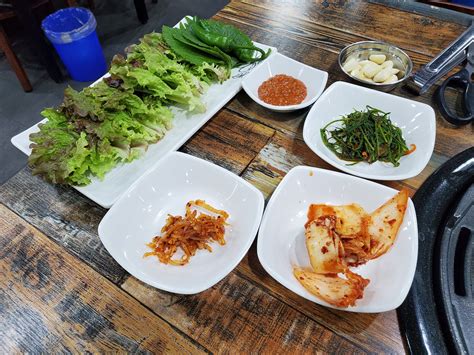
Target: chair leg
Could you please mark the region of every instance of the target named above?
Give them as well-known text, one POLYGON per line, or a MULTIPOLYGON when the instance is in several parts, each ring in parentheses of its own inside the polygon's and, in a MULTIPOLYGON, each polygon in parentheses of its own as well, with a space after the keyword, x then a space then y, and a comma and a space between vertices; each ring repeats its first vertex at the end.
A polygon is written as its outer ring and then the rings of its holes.
MULTIPOLYGON (((68 7, 76 7, 78 6, 77 1, 78 0, 66 0, 68 5, 68 7)), ((94 0, 87 0, 88 6, 90 10, 94 10, 95 8, 95 4, 94 0)))
POLYGON ((134 3, 139 21, 143 24, 147 23, 148 19, 148 15, 145 3, 145 0, 134 0, 134 3))
POLYGON ((33 89, 31 84, 20 62, 14 52, 3 28, 0 25, 0 47, 4 52, 7 59, 13 69, 25 92, 29 92, 33 89))
POLYGON ((48 8, 48 15, 51 14, 56 11, 54 4, 52 0, 49 0, 47 4, 48 8))
POLYGON ((21 24, 28 34, 29 41, 35 50, 50 76, 57 84, 63 80, 62 74, 50 47, 45 40, 39 23, 35 16, 33 15, 31 5, 29 0, 16 0, 11 2, 18 19, 21 24))

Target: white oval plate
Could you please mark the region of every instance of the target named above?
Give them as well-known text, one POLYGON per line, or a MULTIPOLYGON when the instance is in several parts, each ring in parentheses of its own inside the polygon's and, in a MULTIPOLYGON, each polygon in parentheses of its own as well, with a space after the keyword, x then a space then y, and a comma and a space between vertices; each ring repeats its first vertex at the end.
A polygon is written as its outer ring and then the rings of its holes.
POLYGON ((131 274, 147 284, 166 291, 182 294, 194 294, 205 290, 218 282, 234 269, 248 251, 256 235, 263 211, 264 201, 262 193, 240 177, 218 166, 204 160, 180 152, 171 152, 127 190, 106 214, 99 225, 98 231, 100 239, 108 251, 121 266, 131 274), (158 235, 165 222, 168 214, 177 215, 184 215, 186 202, 197 199, 202 199, 216 208, 225 210, 230 215, 225 235, 226 245, 222 246, 216 243, 211 243, 212 251, 200 250, 191 258, 189 263, 183 266, 164 265, 154 256, 143 258, 143 254, 152 250, 145 245, 158 235))
MULTIPOLYGON (((259 232, 257 250, 259 259, 266 271, 276 280, 295 293, 311 301, 331 308, 335 308, 307 291, 293 276, 293 266, 310 267, 309 259, 305 244, 304 225, 307 219, 307 211, 310 203, 323 203, 335 205, 358 203, 369 213, 395 195, 398 191, 380 184, 345 174, 317 168, 299 166, 292 169, 283 179, 273 194, 266 208, 259 232)), ((364 297, 356 302, 355 306, 346 308, 337 308, 345 311, 371 313, 388 311, 397 308, 404 300, 411 286, 416 268, 418 248, 418 234, 416 214, 411 198, 395 243, 387 253, 378 258, 351 270, 371 280, 364 292, 364 297)))
POLYGON ((326 85, 328 77, 328 73, 297 61, 281 54, 276 53, 264 61, 261 65, 256 68, 249 74, 245 78, 242 82, 242 86, 246 93, 256 102, 262 106, 275 111, 288 112, 304 108, 314 103, 318 97, 322 94, 326 85), (266 79, 279 74, 286 74, 302 81, 305 85, 307 89, 307 95, 303 102, 296 105, 279 106, 268 104, 258 98, 258 88, 266 79))
POLYGON ((381 180, 399 180, 411 178, 419 174, 429 162, 434 148, 436 132, 435 112, 429 105, 364 87, 343 82, 334 82, 321 96, 313 106, 307 115, 303 131, 303 138, 307 145, 319 156, 328 163, 345 172, 370 179, 381 180), (364 109, 368 105, 386 112, 390 112, 390 118, 393 123, 401 128, 403 136, 408 146, 415 143, 416 149, 413 153, 401 158, 399 167, 395 167, 389 163, 377 162, 370 164, 363 162, 353 165, 349 162, 340 159, 325 146, 321 138, 320 131, 327 123, 351 112, 364 109))

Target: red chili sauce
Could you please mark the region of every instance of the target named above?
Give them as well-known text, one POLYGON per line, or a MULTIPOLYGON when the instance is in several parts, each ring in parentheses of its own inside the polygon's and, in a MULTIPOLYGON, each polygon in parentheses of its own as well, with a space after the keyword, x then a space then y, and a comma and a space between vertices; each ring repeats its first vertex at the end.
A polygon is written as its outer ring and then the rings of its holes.
POLYGON ((278 74, 263 82, 258 89, 258 95, 261 100, 269 104, 280 106, 293 105, 300 104, 307 97, 307 88, 303 82, 290 76, 282 74, 278 74))

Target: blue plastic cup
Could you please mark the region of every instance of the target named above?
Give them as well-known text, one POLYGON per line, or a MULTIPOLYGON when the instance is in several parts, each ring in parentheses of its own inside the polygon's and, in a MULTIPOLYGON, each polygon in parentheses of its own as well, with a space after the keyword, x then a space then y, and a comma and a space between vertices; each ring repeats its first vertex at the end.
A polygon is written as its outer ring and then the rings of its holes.
POLYGON ((42 27, 46 35, 55 48, 73 80, 84 82, 89 81, 94 81, 106 73, 107 67, 103 53, 96 32, 96 21, 92 13, 88 9, 82 8, 73 7, 59 10, 45 18, 42 22, 42 27))

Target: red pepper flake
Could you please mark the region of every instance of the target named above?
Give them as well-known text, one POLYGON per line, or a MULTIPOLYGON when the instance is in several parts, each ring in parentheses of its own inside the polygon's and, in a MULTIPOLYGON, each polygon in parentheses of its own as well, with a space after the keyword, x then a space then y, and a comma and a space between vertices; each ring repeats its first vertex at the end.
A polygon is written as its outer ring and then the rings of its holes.
POLYGON ((278 74, 263 82, 258 89, 258 95, 261 100, 269 104, 281 106, 300 104, 307 97, 307 88, 303 82, 290 76, 283 74, 278 74))
POLYGON ((412 153, 416 150, 416 146, 415 144, 411 144, 410 147, 411 148, 407 151, 406 151, 404 155, 408 155, 412 153))

